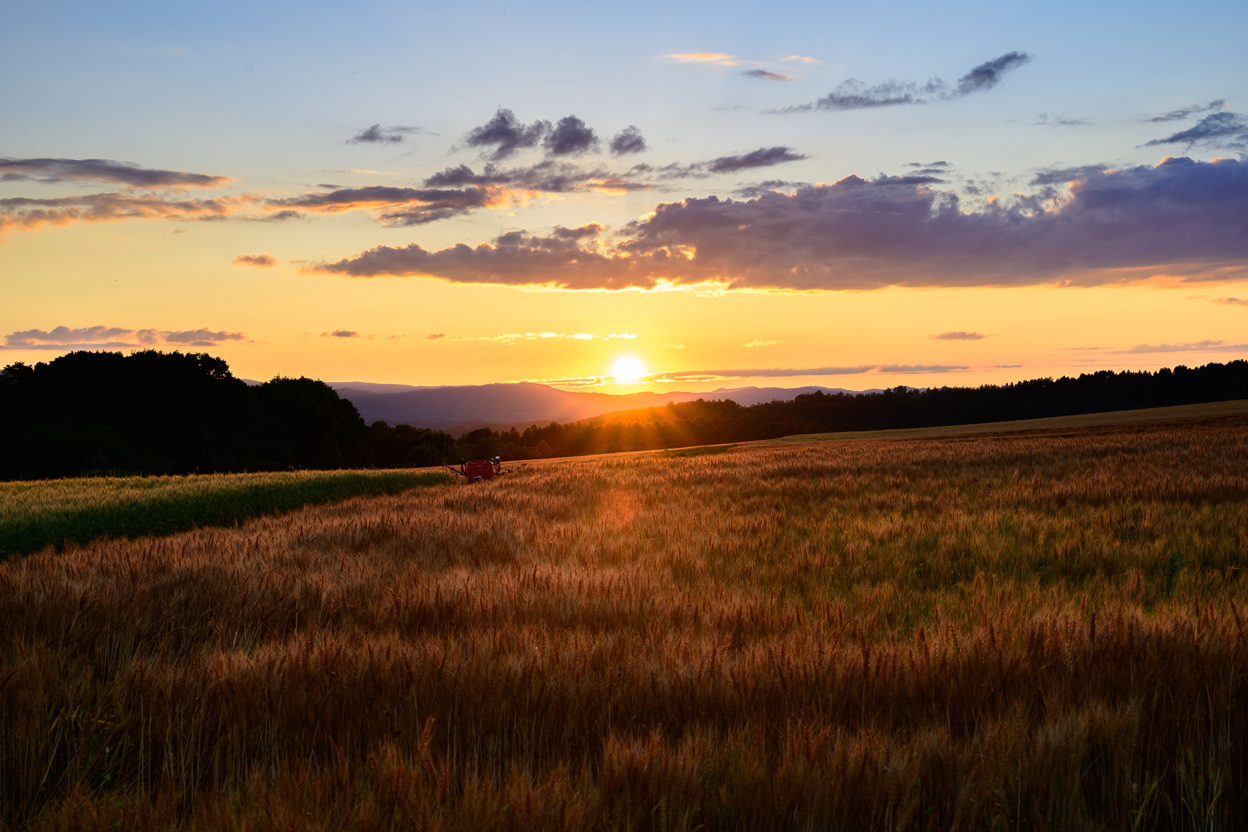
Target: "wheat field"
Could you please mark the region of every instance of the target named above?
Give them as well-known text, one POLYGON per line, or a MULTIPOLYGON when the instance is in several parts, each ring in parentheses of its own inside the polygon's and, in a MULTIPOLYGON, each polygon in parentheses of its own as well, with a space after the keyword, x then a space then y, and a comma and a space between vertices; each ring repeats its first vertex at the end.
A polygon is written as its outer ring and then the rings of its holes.
POLYGON ((1208 829, 1232 827, 1248 808, 1248 417, 932 438, 742 445, 708 455, 637 454, 533 465, 497 482, 436 487, 306 509, 230 527, 51 549, 0 564, 0 824, 11 829, 1001 829, 1208 829))

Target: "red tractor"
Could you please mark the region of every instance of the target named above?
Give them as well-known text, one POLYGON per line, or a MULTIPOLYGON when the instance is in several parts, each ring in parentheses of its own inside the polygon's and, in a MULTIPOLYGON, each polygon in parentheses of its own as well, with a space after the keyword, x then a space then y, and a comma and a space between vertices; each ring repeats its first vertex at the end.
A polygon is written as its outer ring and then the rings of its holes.
POLYGON ((462 478, 467 482, 478 482, 492 479, 505 473, 501 465, 501 457, 496 456, 491 459, 483 460, 476 460, 464 463, 457 468, 444 464, 443 467, 462 478))

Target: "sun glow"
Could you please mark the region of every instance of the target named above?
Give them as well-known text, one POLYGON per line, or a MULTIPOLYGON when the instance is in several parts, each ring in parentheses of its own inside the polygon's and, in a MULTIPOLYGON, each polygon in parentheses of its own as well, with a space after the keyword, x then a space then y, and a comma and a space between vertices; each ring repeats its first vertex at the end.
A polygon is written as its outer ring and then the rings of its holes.
POLYGON ((633 356, 622 356, 616 360, 612 368, 611 376, 619 383, 635 383, 641 380, 646 373, 645 365, 637 358, 633 356))

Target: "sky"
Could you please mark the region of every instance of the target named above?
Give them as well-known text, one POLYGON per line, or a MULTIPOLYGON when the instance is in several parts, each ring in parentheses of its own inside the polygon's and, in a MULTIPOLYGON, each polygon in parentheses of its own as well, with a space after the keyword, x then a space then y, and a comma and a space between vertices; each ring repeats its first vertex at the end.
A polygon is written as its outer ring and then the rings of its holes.
POLYGON ((264 380, 278 375, 433 386, 528 381, 607 392, 817 385, 846 388, 969 386, 1105 370, 1144 370, 1248 358, 1248 2, 1199 0, 1177 7, 1154 0, 820 3, 629 3, 222 2, 203 4, 50 2, 6 5, 0 43, 0 364, 35 363, 78 349, 199 351, 225 358, 236 376, 264 380))

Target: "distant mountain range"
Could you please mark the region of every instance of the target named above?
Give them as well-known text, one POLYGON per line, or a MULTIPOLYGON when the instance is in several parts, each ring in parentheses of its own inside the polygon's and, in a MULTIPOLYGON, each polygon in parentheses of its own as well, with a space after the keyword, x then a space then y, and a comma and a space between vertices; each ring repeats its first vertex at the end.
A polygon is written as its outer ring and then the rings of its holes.
POLYGON ((522 429, 533 424, 566 423, 621 410, 651 407, 697 400, 732 400, 744 406, 776 400, 790 401, 800 394, 821 391, 832 394, 870 392, 812 386, 796 388, 725 388, 704 392, 667 391, 620 394, 566 391, 535 383, 506 383, 471 386, 424 387, 362 382, 327 382, 342 397, 352 402, 368 424, 378 421, 457 433, 481 427, 522 429))

